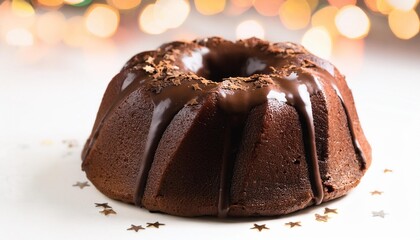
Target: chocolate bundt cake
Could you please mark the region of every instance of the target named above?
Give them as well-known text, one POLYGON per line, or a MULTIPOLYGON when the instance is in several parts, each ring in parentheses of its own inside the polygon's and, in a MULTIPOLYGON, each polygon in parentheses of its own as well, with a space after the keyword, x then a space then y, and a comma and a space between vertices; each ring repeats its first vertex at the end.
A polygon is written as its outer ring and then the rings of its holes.
POLYGON ((181 216, 212 215, 222 217, 269 216, 286 214, 342 196, 357 185, 370 164, 371 150, 361 128, 351 92, 344 78, 332 64, 311 54, 301 46, 291 43, 272 43, 254 38, 233 42, 216 37, 187 42, 173 42, 163 45, 155 51, 142 52, 134 56, 112 80, 105 93, 91 134, 82 153, 82 167, 88 178, 102 193, 111 198, 138 205, 149 210, 181 216))

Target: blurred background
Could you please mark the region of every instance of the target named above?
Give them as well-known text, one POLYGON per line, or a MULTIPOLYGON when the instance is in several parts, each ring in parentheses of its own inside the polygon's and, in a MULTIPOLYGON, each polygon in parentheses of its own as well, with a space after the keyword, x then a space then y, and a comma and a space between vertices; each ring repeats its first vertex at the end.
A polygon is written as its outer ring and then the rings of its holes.
POLYGON ((223 35, 231 39, 255 36, 273 41, 292 41, 301 43, 312 52, 325 58, 345 55, 355 57, 362 56, 366 44, 391 47, 398 46, 398 51, 410 51, 411 47, 416 47, 420 54, 420 45, 419 0, 266 0, 101 0, 34 0, 30 1, 20 0, 3 0, 0 6, 0 43, 4 48, 13 49, 10 53, 24 55, 24 52, 29 52, 30 57, 24 56, 22 61, 37 61, 48 56, 49 52, 62 47, 77 49, 84 51, 117 50, 121 45, 135 41, 140 43, 151 38, 161 43, 172 40, 186 40, 211 35, 223 35))
MULTIPOLYGON (((300 43, 312 52, 333 62, 347 78, 349 85, 355 89, 356 100, 363 102, 372 101, 371 90, 379 91, 378 96, 385 96, 396 89, 395 80, 403 78, 410 82, 400 85, 400 91, 414 90, 420 76, 420 41, 419 0, 125 0, 2 0, 0 4, 0 103, 4 134, 12 136, 71 135, 83 138, 88 135, 103 93, 109 81, 130 57, 139 52, 156 48, 163 43, 175 40, 189 40, 210 36, 219 36, 232 40, 254 36, 274 42, 289 41, 300 43), (33 120, 32 126, 27 124, 27 116, 33 120), (62 127, 67 122, 71 127, 62 127)), ((362 103, 360 111, 362 115, 378 105, 362 103)), ((384 106, 389 103, 384 100, 379 103, 384 106)))

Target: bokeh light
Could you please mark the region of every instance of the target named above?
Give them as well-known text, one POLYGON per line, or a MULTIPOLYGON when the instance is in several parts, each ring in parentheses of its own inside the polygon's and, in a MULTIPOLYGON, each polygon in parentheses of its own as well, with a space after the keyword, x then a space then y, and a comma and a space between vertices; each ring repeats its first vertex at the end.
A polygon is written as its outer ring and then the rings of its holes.
POLYGON ((315 54, 323 58, 327 59, 331 56, 332 48, 332 40, 326 28, 321 26, 311 27, 308 31, 306 31, 302 38, 301 42, 304 47, 314 54, 315 54))
POLYGON ((237 26, 236 31, 236 35, 237 39, 247 39, 245 38, 255 37, 259 38, 264 39, 265 35, 265 31, 261 24, 254 20, 247 20, 242 22, 237 26))
POLYGON ((393 8, 398 10, 407 11, 411 10, 418 4, 419 0, 387 0, 388 2, 393 8))
POLYGON ((161 28, 176 28, 183 24, 188 16, 190 11, 190 6, 188 1, 184 0, 157 0, 153 6, 153 10, 154 20, 161 28))
POLYGON ((6 34, 6 41, 9 45, 16 46, 30 46, 34 44, 34 39, 33 35, 28 29, 22 28, 16 28, 9 30, 6 34))
POLYGON ((116 31, 118 27, 120 18, 118 11, 112 7, 108 5, 102 4, 95 4, 90 6, 86 12, 85 17, 86 17, 85 22, 87 30, 94 35, 99 37, 106 38, 112 36, 116 31))
POLYGON ((122 10, 126 10, 134 8, 140 5, 141 4, 141 0, 107 0, 107 3, 116 8, 122 10))
POLYGON ((63 6, 64 0, 37 0, 37 3, 43 5, 47 7, 60 7, 62 4, 63 6))
POLYGON ((355 5, 357 1, 358 0, 328 0, 329 4, 338 8, 339 8, 343 7, 347 5, 355 5))
POLYGON ((319 2, 319 0, 306 0, 306 1, 310 7, 313 12, 316 8, 317 9, 319 2))
POLYGON ((388 0, 377 0, 376 2, 376 6, 379 12, 385 15, 389 14, 393 9, 392 5, 389 4, 388 0))
POLYGON ((396 36, 401 39, 409 39, 413 37, 418 34, 420 27, 419 17, 415 11, 414 10, 404 11, 399 10, 395 9, 390 13, 388 17, 389 25, 392 31, 395 35, 396 36))
POLYGON ((264 16, 274 16, 278 15, 278 12, 280 7, 283 3, 285 1, 281 0, 254 0, 253 3, 254 8, 255 8, 258 13, 264 16))
POLYGON ((70 5, 75 5, 80 4, 84 2, 84 0, 64 0, 64 3, 70 5))
POLYGON ((80 16, 75 16, 68 19, 67 20, 66 24, 63 38, 63 42, 67 45, 73 47, 79 47, 83 45, 84 44, 88 34, 84 24, 84 18, 80 16))
POLYGON ((143 10, 140 14, 138 19, 138 23, 141 30, 149 34, 160 34, 166 31, 168 29, 163 27, 156 23, 154 16, 154 4, 148 4, 143 10))
POLYGON ((223 11, 226 5, 226 0, 214 0, 210 1, 206 0, 194 0, 194 3, 196 8, 198 12, 204 15, 213 15, 219 13, 223 11))
POLYGON ((66 4, 66 1, 71 1, 67 3, 67 4, 77 7, 83 7, 88 5, 92 3, 93 0, 66 0, 65 1, 66 4))
POLYGON ((12 11, 16 16, 23 17, 30 17, 34 15, 35 13, 34 9, 33 8, 28 2, 21 0, 13 0, 11 5, 12 9, 12 11))
POLYGON ((338 10, 338 8, 333 6, 327 6, 320 9, 312 15, 311 24, 314 27, 320 26, 325 27, 330 34, 333 37, 338 35, 339 33, 337 28, 335 24, 335 18, 337 14, 338 10))
POLYGON ((345 37, 353 39, 357 39, 365 37, 368 33, 370 29, 370 21, 365 12, 360 8, 356 6, 349 5, 342 8, 338 11, 335 19, 335 23, 339 32, 345 37))
POLYGON ((252 7, 252 0, 228 0, 225 9, 224 13, 229 16, 237 16, 242 14, 250 8, 252 7))
POLYGON ((60 42, 64 34, 66 24, 66 20, 64 14, 58 11, 51 11, 42 15, 37 19, 35 27, 36 29, 37 37, 44 42, 48 44, 56 44, 60 42))
POLYGON ((310 20, 311 16, 311 9, 308 3, 304 0, 288 0, 280 7, 279 14, 280 19, 286 28, 294 30, 299 29, 305 28, 308 24, 310 20))
POLYGON ((370 10, 374 12, 378 12, 379 10, 377 6, 377 0, 364 0, 365 4, 370 10))

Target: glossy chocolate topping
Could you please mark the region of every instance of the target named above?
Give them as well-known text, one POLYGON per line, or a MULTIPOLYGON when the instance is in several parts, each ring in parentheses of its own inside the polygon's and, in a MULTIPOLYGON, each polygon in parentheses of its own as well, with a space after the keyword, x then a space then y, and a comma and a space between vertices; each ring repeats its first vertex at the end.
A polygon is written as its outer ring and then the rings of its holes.
POLYGON ((336 90, 346 112, 353 143, 363 168, 366 164, 354 131, 353 123, 348 113, 346 105, 334 80, 334 67, 317 58, 317 64, 305 58, 309 53, 300 46, 289 43, 272 44, 256 39, 251 39, 235 42, 226 41, 219 38, 209 38, 188 43, 176 42, 163 45, 158 50, 140 54, 132 58, 123 69, 125 79, 122 83, 120 95, 101 120, 94 130, 82 159, 86 159, 107 117, 120 102, 137 89, 144 88, 154 103, 154 109, 143 157, 139 159, 140 167, 137 180, 137 188, 134 201, 136 205, 142 205, 142 199, 155 152, 163 133, 174 117, 182 108, 201 103, 207 94, 216 94, 218 106, 227 114, 222 165, 220 169, 220 181, 218 207, 218 216, 223 217, 228 216, 230 187, 232 171, 245 122, 251 109, 272 99, 291 105, 296 109, 301 122, 304 145, 312 187, 314 204, 319 204, 323 201, 324 189, 318 164, 315 130, 310 97, 322 89, 319 78, 331 79, 331 85, 336 90))

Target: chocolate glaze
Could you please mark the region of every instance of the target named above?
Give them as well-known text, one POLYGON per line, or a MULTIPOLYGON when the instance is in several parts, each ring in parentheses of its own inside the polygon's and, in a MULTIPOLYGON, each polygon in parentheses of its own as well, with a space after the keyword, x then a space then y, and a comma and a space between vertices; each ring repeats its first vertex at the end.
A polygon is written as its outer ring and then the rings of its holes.
POLYGON ((361 165, 361 170, 366 170, 367 166, 366 157, 365 157, 360 144, 357 138, 356 137, 352 119, 349 113, 349 111, 347 105, 346 105, 341 93, 339 90, 335 80, 332 80, 332 85, 338 96, 345 112, 346 114, 349 130, 352 138, 352 142, 359 160, 361 165))
POLYGON ((141 206, 145 187, 156 149, 165 130, 177 113, 185 106, 197 104, 208 94, 217 94, 218 106, 228 115, 225 132, 225 144, 221 169, 218 206, 218 217, 228 216, 229 206, 230 185, 233 167, 244 124, 250 110, 272 98, 295 107, 301 121, 304 145, 312 187, 314 204, 319 204, 323 201, 324 191, 318 164, 315 130, 310 96, 317 93, 321 88, 316 76, 305 69, 314 67, 319 73, 319 77, 331 79, 331 83, 341 100, 347 116, 354 147, 362 162, 362 168, 365 168, 365 160, 354 132, 353 124, 340 92, 334 81, 334 68, 329 68, 312 64, 308 64, 295 56, 299 54, 310 54, 298 46, 290 43, 278 44, 272 44, 256 39, 250 39, 234 43, 216 38, 199 40, 191 43, 176 42, 163 45, 159 50, 138 55, 131 59, 124 68, 125 78, 121 85, 121 91, 114 103, 99 122, 88 142, 82 158, 85 159, 93 146, 102 126, 113 109, 130 94, 140 88, 147 89, 154 105, 154 109, 143 157, 139 161, 140 165, 134 203, 141 206))

